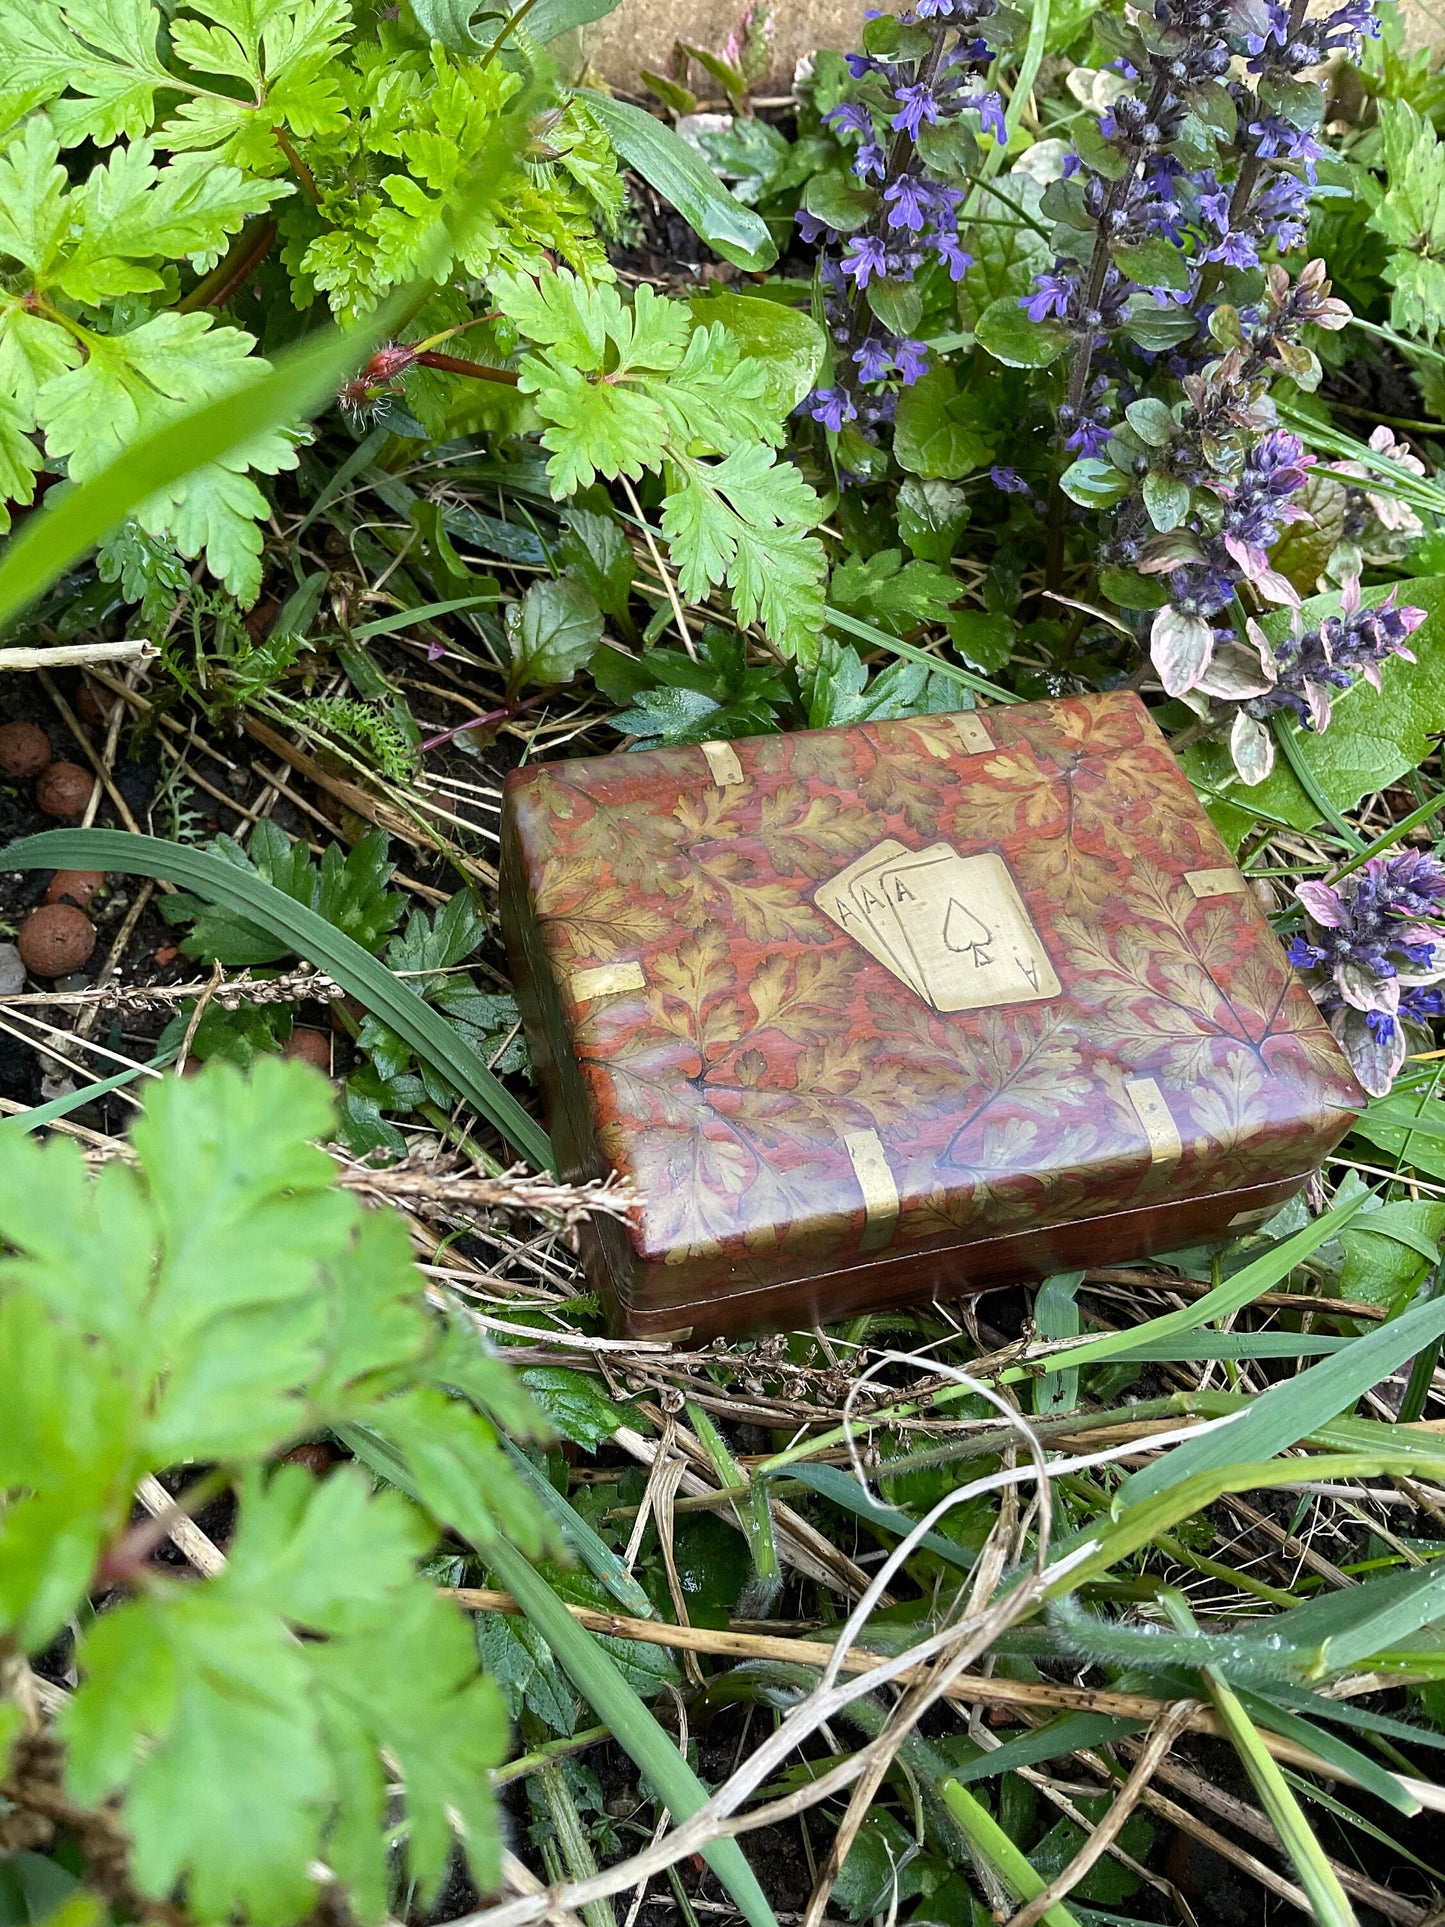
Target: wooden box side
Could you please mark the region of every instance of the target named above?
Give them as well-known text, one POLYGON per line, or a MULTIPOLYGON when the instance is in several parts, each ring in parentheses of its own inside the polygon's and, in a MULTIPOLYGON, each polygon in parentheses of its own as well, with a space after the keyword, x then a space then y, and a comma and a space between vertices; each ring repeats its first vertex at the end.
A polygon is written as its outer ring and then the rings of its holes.
MULTIPOLYGON (((499 894, 500 922, 519 1011, 552 1142, 558 1175, 573 1183, 607 1178, 613 1169, 597 1141, 593 1111, 570 1040, 549 957, 538 928, 533 877, 529 873, 517 808, 517 787, 510 779, 505 789, 500 835, 499 894)), ((635 1299, 636 1257, 626 1227, 611 1218, 599 1215, 582 1218, 578 1226, 579 1249, 591 1283, 606 1297, 614 1323, 626 1316, 619 1309, 635 1299)))

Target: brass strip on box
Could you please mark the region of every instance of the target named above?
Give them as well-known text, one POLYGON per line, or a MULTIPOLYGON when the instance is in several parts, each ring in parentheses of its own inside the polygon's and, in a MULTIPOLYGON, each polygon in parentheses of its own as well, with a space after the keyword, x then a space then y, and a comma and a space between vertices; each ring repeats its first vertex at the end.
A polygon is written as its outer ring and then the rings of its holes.
POLYGON ((1249 894, 1248 880, 1235 868, 1227 866, 1190 872, 1184 875, 1184 882, 1198 900, 1233 894, 1249 894))
POLYGON ((1182 1156, 1183 1146, 1178 1130, 1159 1085, 1153 1078, 1132 1078, 1125 1081, 1125 1091, 1149 1142, 1151 1164, 1175 1162, 1182 1156))
POLYGON ((865 1244, 881 1243, 890 1234, 899 1216, 899 1196, 881 1139, 875 1130, 865 1129, 844 1134, 843 1140, 864 1199, 866 1221, 865 1244))
POLYGON ((949 720, 964 750, 970 754, 987 752, 995 749, 996 745, 983 719, 977 712, 966 711, 957 713, 949 720))
POLYGON ((708 741, 700 745, 710 770, 714 783, 719 787, 741 785, 745 780, 744 773, 735 751, 731 744, 719 741, 708 741))
POLYGON ((580 1002, 645 988, 645 975, 641 964, 636 959, 573 971, 567 981, 573 1000, 580 1002))

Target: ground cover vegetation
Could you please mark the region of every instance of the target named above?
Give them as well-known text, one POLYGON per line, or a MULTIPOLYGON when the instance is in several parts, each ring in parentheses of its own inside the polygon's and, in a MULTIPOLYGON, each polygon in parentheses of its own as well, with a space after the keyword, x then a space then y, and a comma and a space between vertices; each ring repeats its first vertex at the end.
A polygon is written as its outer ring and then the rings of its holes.
POLYGON ((766 0, 718 47, 684 46, 630 96, 592 84, 584 38, 607 0, 534 0, 509 15, 466 0, 6 0, 0 7, 0 834, 0 1926, 250 1922, 920 1923, 1430 1922, 1441 1905, 1445 1451, 1440 1442, 1445 1013, 1445 519, 1445 75, 1387 7, 1178 0, 1103 12, 1073 0, 918 0, 772 93, 766 0), (1230 1245, 811 1332, 692 1351, 610 1341, 575 1259, 575 1226, 626 1196, 555 1181, 495 920, 498 784, 520 760, 817 727, 1128 685, 1150 704, 1372 1096, 1310 1193, 1230 1245))

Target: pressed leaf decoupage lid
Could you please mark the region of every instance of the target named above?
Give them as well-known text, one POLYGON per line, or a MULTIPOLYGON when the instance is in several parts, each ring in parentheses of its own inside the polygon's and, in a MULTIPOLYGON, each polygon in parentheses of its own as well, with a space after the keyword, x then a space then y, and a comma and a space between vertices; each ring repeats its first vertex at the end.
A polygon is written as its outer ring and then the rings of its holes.
POLYGON ((612 1289, 681 1303, 894 1257, 1303 1177, 1343 1132, 1364 1098, 1239 871, 1141 702, 1126 692, 530 767, 509 779, 504 825, 503 912, 562 1163, 576 1176, 611 1168, 633 1179, 641 1200, 627 1252, 611 1252, 612 1289))

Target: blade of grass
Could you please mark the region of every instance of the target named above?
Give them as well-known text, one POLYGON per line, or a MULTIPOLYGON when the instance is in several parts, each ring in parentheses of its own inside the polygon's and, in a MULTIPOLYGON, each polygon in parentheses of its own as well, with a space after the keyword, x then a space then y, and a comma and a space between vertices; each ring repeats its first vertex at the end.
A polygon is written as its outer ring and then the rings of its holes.
MULTIPOLYGON (((1343 1228, 1373 1193, 1364 1191, 1274 1247, 1197 1302, 1133 1328, 1086 1339, 1044 1359, 998 1374, 1004 1384, 1113 1358, 1137 1344, 1176 1336, 1243 1308, 1262 1293, 1273 1289, 1301 1260, 1343 1228)), ((828 1449, 848 1443, 851 1428, 840 1426, 782 1450, 754 1468, 754 1476, 773 1474, 828 1449)), ((870 1414, 869 1424, 884 1425, 895 1418, 916 1418, 923 1409, 940 1410, 970 1395, 963 1387, 945 1386, 923 1401, 909 1398, 870 1414)), ((1212 1412, 1236 1409, 1228 1403, 1209 1407, 1212 1412)))
POLYGON ((1321 788, 1304 750, 1305 734, 1298 729, 1292 718, 1287 721, 1283 712, 1278 712, 1273 719, 1273 735, 1295 778, 1313 806, 1331 826, 1337 835, 1358 858, 1363 859, 1367 845, 1321 788))
POLYGON ((657 1617, 653 1603, 619 1558, 527 1455, 508 1438, 501 1441, 516 1471, 556 1522, 563 1537, 593 1574, 629 1614, 642 1618, 657 1617))
POLYGON ((1289 1709, 1278 1706, 1269 1694, 1239 1687, 1235 1689, 1243 1709, 1256 1724, 1300 1744, 1340 1768, 1345 1776, 1409 1818, 1421 1810, 1420 1803, 1390 1772, 1334 1734, 1323 1731, 1289 1709))
MULTIPOLYGON (((1017 1901, 1029 1901, 1044 1891, 1047 1884, 987 1809, 954 1777, 944 1782, 940 1792, 945 1805, 979 1857, 985 1861, 1017 1901)), ((1063 1903, 1056 1903, 1043 1916, 1045 1927, 1079 1927, 1078 1917, 1063 1903)))
POLYGON ((1173 1481, 1210 1468, 1246 1460, 1264 1460, 1288 1449, 1338 1413, 1349 1410, 1357 1399, 1445 1332, 1445 1300, 1431 1299, 1360 1336, 1343 1351, 1291 1379, 1282 1380, 1256 1400, 1231 1425, 1174 1447, 1165 1457, 1125 1480, 1117 1502, 1126 1505, 1159 1492, 1173 1481))
POLYGON ((206 851, 143 835, 104 829, 48 831, 17 841, 0 854, 0 869, 75 868, 138 874, 171 881, 256 922, 292 946, 298 954, 324 970, 407 1041, 428 1064, 448 1080, 522 1154, 543 1170, 553 1166, 550 1142, 538 1124, 470 1050, 455 1027, 345 933, 262 878, 206 851))
POLYGON ((378 636, 387 635, 446 614, 481 605, 494 605, 499 599, 498 594, 490 593, 440 601, 398 611, 389 616, 354 628, 349 632, 353 641, 364 641, 378 636))
MULTIPOLYGON (((484 1555, 495 1577, 513 1598, 616 1741, 652 1783, 675 1819, 685 1819, 705 1804, 709 1794, 669 1736, 630 1687, 610 1656, 569 1612, 526 1558, 505 1539, 494 1540, 484 1555)), ((778 1923, 737 1841, 725 1838, 701 1850, 750 1927, 778 1927, 778 1923)), ((390 1448, 358 1427, 337 1426, 337 1436, 372 1470, 417 1502, 418 1492, 400 1458, 390 1448)))
POLYGON ((389 438, 389 429, 383 425, 375 428, 329 478, 291 537, 296 544, 312 523, 380 453, 389 438))
MULTIPOLYGON (((1075 1338, 1081 1333, 1077 1293, 1085 1275, 1083 1271, 1055 1274, 1044 1280, 1035 1297, 1034 1320, 1039 1337, 1048 1340, 1075 1338)), ((1057 1414, 1072 1409, 1079 1401, 1078 1368, 1072 1367, 1040 1381, 1035 1390, 1034 1409, 1037 1415, 1057 1414)))
MULTIPOLYGON (((797 1467, 793 1481, 899 1539, 905 1537, 917 1527, 918 1521, 901 1509, 877 1502, 855 1478, 840 1467, 803 1465, 797 1467)), ((967 1548, 937 1532, 928 1531, 918 1541, 918 1546, 967 1574, 973 1571, 977 1559, 967 1548)), ((879 1474, 894 1469, 885 1465, 879 1474)))
POLYGON ((72 1112, 135 1081, 149 1070, 161 1070, 173 1062, 177 1053, 168 1049, 147 1062, 84 1086, 32 1109, 0 1118, 0 1132, 7 1129, 26 1133, 63 1119, 72 1112))
POLYGON ((865 621, 827 607, 823 613, 829 627, 909 661, 925 666, 962 686, 1001 704, 1017 703, 1023 699, 971 671, 909 644, 865 621))
POLYGON ((1352 1219, 1372 1193, 1363 1193, 1326 1213, 1255 1260, 1194 1303, 1136 1326, 1083 1341, 1034 1365, 1005 1375, 1005 1382, 1026 1376, 1039 1369, 1050 1372, 1114 1358, 1134 1345, 1170 1338, 1243 1309, 1264 1291, 1271 1290, 1321 1244, 1328 1241, 1352 1219))
MULTIPOLYGON (((1320 1927, 1358 1927, 1350 1903, 1294 1795, 1236 1693, 1213 1667, 1203 1667, 1199 1673, 1240 1760, 1302 1883, 1320 1927)), ((1198 1631, 1195 1619, 1183 1597, 1171 1589, 1161 1589, 1160 1598, 1173 1623, 1182 1631, 1198 1631)))

